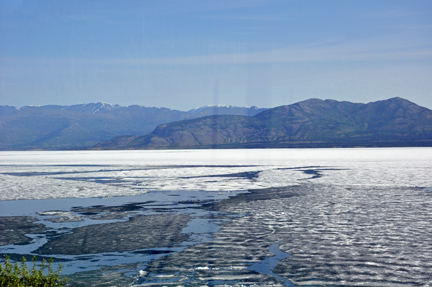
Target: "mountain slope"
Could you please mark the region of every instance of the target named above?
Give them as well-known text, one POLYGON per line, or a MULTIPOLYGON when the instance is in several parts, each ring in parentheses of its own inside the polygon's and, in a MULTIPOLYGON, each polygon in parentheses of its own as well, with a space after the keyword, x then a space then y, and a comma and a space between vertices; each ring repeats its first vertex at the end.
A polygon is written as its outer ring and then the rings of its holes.
POLYGON ((103 103, 91 103, 68 106, 49 105, 45 106, 25 106, 19 109, 8 106, 0 106, 0 150, 57 149, 83 148, 93 146, 102 141, 106 141, 121 135, 138 135, 147 134, 154 130, 159 124, 200 117, 203 113, 208 114, 256 113, 261 110, 255 107, 247 108, 242 108, 230 106, 226 107, 207 107, 195 109, 199 112, 192 113, 164 108, 146 107, 135 105, 125 107, 103 103))
POLYGON ((45 106, 41 107, 24 107, 12 113, 5 115, 0 118, 0 148, 4 150, 7 149, 57 149, 86 147, 122 134, 133 135, 147 133, 154 129, 154 127, 161 123, 178 120, 189 114, 184 112, 165 109, 138 107, 124 108, 118 108, 114 110, 103 112, 94 112, 70 110, 57 106, 45 106))
POLYGON ((367 146, 432 145, 432 111, 400 98, 392 99, 364 104, 327 100, 311 99, 291 105, 277 107, 262 112, 252 117, 225 115, 218 115, 160 125, 150 134, 142 136, 116 138, 112 141, 98 144, 95 148, 126 148, 130 149, 143 148, 206 148, 211 147, 222 148, 245 147, 309 147, 340 146, 367 146))

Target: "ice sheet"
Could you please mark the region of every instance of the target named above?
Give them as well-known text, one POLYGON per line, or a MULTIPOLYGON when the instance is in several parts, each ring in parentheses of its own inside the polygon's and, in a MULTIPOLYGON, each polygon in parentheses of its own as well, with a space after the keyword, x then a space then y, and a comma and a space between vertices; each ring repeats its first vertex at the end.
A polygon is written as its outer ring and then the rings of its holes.
POLYGON ((374 186, 413 186, 428 187, 432 186, 429 174, 432 169, 432 148, 360 148, 358 149, 282 149, 260 150, 178 150, 156 151, 88 151, 48 152, 44 151, 30 152, 0 152, 0 200, 128 196, 138 195, 149 191, 188 190, 218 191, 222 192, 294 185, 310 182, 339 185, 374 186), (254 172, 258 175, 253 178, 241 174, 254 172))

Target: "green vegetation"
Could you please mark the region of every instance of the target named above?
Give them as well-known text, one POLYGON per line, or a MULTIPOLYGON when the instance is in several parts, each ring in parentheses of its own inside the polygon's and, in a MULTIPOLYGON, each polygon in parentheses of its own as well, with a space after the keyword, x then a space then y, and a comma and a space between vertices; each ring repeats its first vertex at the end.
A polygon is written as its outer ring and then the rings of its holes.
POLYGON ((60 280, 60 273, 62 269, 61 264, 57 272, 52 269, 53 258, 51 258, 47 263, 44 258, 39 269, 37 268, 36 257, 32 258, 33 265, 32 269, 28 269, 24 256, 20 264, 10 262, 9 257, 5 254, 5 261, 0 266, 0 287, 57 287, 64 286, 66 279, 60 280), (48 269, 48 274, 44 273, 44 269, 48 269))

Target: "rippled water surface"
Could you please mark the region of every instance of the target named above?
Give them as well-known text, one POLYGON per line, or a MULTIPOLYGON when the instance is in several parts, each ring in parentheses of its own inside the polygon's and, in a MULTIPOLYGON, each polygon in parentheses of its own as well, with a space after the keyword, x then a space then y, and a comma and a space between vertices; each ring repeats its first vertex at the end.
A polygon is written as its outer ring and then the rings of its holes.
POLYGON ((432 148, 373 148, 367 149, 305 149, 227 150, 21 152, 0 152, 0 223, 6 231, 0 237, 0 253, 47 256, 62 260, 73 287, 93 279, 92 284, 114 283, 120 286, 151 286, 157 284, 179 286, 225 285, 268 286, 430 286, 432 265, 432 148), (18 232, 14 226, 32 228, 25 243, 21 237, 8 236, 18 232), (110 244, 96 244, 110 240, 110 244))

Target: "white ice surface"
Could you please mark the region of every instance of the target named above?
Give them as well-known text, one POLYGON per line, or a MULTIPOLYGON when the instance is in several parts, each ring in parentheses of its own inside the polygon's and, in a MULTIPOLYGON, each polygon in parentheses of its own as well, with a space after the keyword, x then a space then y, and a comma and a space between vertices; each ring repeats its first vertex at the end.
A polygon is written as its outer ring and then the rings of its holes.
POLYGON ((257 149, 223 150, 174 150, 152 151, 50 151, 0 152, 0 200, 29 199, 101 197, 136 195, 151 191, 186 190, 197 190, 222 192, 302 184, 308 182, 338 185, 411 186, 432 187, 431 171, 432 167, 432 148, 354 148, 352 149, 257 149), (218 176, 243 172, 259 172, 257 179, 238 176, 218 176), (323 176, 313 179, 314 174, 306 174, 304 170, 316 170, 323 176))

